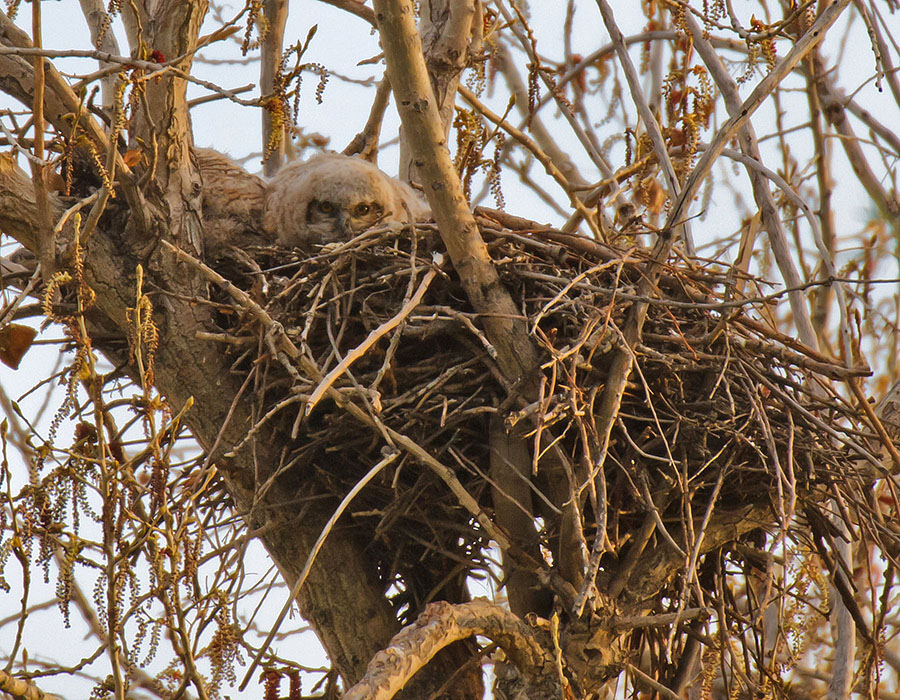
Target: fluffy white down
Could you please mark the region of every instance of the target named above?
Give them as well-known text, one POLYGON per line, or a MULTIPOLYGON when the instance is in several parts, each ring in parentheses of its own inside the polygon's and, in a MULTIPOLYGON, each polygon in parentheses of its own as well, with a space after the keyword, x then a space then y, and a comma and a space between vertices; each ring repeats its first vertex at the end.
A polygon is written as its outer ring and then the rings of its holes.
POLYGON ((281 169, 268 184, 263 221, 264 229, 277 239, 281 245, 296 247, 312 253, 317 245, 346 239, 350 234, 346 231, 323 225, 310 225, 309 206, 311 202, 327 202, 346 215, 361 203, 377 203, 383 211, 378 223, 420 221, 430 217, 430 211, 427 205, 409 185, 389 176, 371 163, 359 158, 333 154, 321 154, 301 162, 295 162, 281 169))

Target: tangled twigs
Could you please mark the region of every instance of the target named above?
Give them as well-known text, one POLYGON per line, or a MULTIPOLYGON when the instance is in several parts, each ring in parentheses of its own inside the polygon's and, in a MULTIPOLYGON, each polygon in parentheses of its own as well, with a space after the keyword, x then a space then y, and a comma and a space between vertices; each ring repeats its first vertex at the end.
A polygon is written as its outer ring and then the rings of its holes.
MULTIPOLYGON (((384 432, 394 443, 408 452, 436 473, 456 496, 461 504, 490 534, 492 538, 503 548, 509 548, 508 538, 495 528, 477 503, 458 480, 452 470, 443 465, 417 443, 401 433, 386 426, 377 418, 360 408, 332 386, 327 386, 327 395, 360 422, 384 432)), ((190 264, 220 286, 240 304, 244 310, 252 314, 260 321, 275 340, 277 347, 299 363, 301 372, 317 381, 322 382, 321 372, 308 358, 304 357, 284 332, 284 328, 244 292, 209 267, 166 241, 162 241, 165 247, 175 253, 181 260, 190 264)))
MULTIPOLYGON (((363 356, 382 338, 403 322, 421 302, 431 282, 438 273, 438 268, 436 267, 428 271, 411 298, 397 314, 374 330, 369 335, 362 343, 344 357, 338 365, 330 372, 324 378, 312 393, 305 405, 305 412, 308 416, 313 410, 327 390, 333 385, 337 378, 347 370, 355 361, 363 356)), ((435 258, 435 264, 439 266, 442 260, 435 258)))

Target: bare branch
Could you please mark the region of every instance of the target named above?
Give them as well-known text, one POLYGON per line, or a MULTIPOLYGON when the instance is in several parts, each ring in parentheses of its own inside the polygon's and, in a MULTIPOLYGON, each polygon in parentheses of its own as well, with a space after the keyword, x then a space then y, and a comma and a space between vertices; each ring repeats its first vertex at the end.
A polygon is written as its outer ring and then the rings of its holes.
POLYGON ((364 20, 374 27, 376 27, 375 13, 368 7, 363 4, 363 0, 321 0, 319 1, 346 11, 364 20))
POLYGON ((477 635, 488 638, 500 646, 519 670, 536 681, 548 675, 555 676, 553 658, 536 638, 535 630, 505 609, 482 599, 454 606, 444 602, 431 603, 414 624, 405 628, 393 638, 390 645, 373 658, 363 679, 344 694, 342 700, 389 700, 405 685, 407 681, 441 649, 455 641, 477 635))
POLYGON ((462 188, 448 151, 442 123, 431 88, 409 0, 376 0, 375 9, 387 62, 387 70, 423 186, 449 254, 471 302, 482 318, 488 338, 498 351, 499 362, 506 376, 513 382, 528 381, 536 364, 536 355, 518 310, 501 284, 462 192, 462 188))
MULTIPOLYGON (((282 57, 284 32, 289 8, 288 0, 265 0, 263 7, 267 29, 263 40, 260 70, 260 91, 262 95, 270 95, 274 88, 274 80, 279 69, 282 57)), ((268 177, 272 177, 280 168, 284 159, 286 135, 283 131, 279 134, 273 134, 273 113, 264 108, 261 112, 262 122, 262 144, 264 153, 268 154, 264 161, 263 172, 268 177)))

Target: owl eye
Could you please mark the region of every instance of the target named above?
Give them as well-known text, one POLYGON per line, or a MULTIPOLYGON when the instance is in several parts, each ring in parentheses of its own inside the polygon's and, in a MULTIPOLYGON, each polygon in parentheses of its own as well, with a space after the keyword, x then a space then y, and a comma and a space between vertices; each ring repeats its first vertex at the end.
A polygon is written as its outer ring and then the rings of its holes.
POLYGON ((353 210, 353 215, 357 217, 362 217, 368 215, 372 208, 369 204, 362 203, 355 206, 353 210))
POLYGON ((332 213, 334 209, 334 205, 330 202, 326 201, 316 201, 316 208, 322 213, 328 214, 332 213))

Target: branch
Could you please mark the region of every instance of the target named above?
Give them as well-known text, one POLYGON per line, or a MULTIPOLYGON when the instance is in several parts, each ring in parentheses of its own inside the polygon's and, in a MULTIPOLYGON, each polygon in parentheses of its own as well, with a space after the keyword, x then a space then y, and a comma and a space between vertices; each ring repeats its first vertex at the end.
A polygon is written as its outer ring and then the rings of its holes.
MULTIPOLYGON (((289 7, 287 0, 264 0, 264 12, 268 28, 262 45, 260 73, 260 95, 269 95, 273 92, 275 76, 280 66, 283 48, 284 33, 289 7)), ((282 133, 277 135, 273 133, 273 113, 264 108, 261 112, 262 124, 262 145, 264 154, 268 153, 263 165, 263 174, 271 178, 280 168, 284 159, 286 134, 281 126, 282 133), (278 143, 273 149, 273 137, 278 143)))
POLYGON ((361 0, 319 0, 327 4, 339 8, 353 14, 369 23, 372 27, 376 27, 375 13, 369 7, 365 6, 361 0))
POLYGON ((414 623, 406 627, 392 639, 390 645, 373 658, 363 679, 344 694, 341 700, 390 700, 418 670, 427 664, 439 650, 456 641, 475 636, 483 636, 498 644, 517 668, 530 680, 537 681, 555 677, 554 659, 537 640, 535 630, 507 610, 485 600, 478 599, 468 603, 454 605, 444 602, 431 603, 414 623))
POLYGON ((384 115, 388 105, 391 92, 391 87, 388 78, 384 77, 378 85, 368 118, 362 132, 358 133, 341 153, 348 156, 357 155, 364 159, 377 164, 377 159, 380 134, 384 115))
MULTIPOLYGON (((828 685, 826 700, 838 700, 849 697, 854 676, 854 656, 856 648, 856 626, 851 613, 835 583, 831 585, 831 593, 834 604, 831 614, 834 644, 834 658, 831 678, 828 685)), ((833 553, 836 561, 834 575, 836 579, 843 576, 843 571, 850 568, 853 557, 853 548, 844 524, 839 522, 836 526, 840 532, 840 536, 835 538, 833 553)))
MULTIPOLYGON (((62 134, 70 137, 72 130, 72 121, 66 115, 82 115, 78 122, 79 126, 100 151, 105 153, 108 149, 108 141, 105 133, 94 120, 83 116, 83 105, 64 79, 50 62, 44 65, 46 86, 50 94, 45 94, 44 103, 45 118, 62 134)), ((4 92, 14 97, 28 107, 32 106, 34 90, 34 73, 30 66, 21 58, 4 49, 0 62, 0 86, 4 92)), ((0 45, 11 48, 27 50, 20 53, 29 53, 34 48, 28 35, 13 23, 4 13, 0 13, 0 45)), ((123 162, 117 166, 120 170, 128 172, 123 162)), ((48 54, 42 51, 34 53, 48 54)))
MULTIPOLYGON (((122 186, 138 230, 146 239, 150 234, 149 211, 142 194, 137 188, 131 176, 131 172, 116 148, 111 148, 106 134, 95 119, 86 114, 82 102, 52 63, 46 62, 44 66, 44 79, 47 90, 44 94, 43 104, 45 117, 61 135, 72 139, 76 130, 90 141, 99 153, 105 154, 114 161, 116 172, 120 173, 122 186), (77 120, 71 119, 72 115, 77 116, 77 120)), ((33 68, 20 56, 10 53, 10 49, 20 50, 24 53, 35 51, 28 36, 13 23, 4 13, 0 12, 0 89, 31 108, 35 92, 35 77, 33 68)), ((33 240, 29 250, 36 251, 37 240, 33 240)))
MULTIPOLYGON (((496 521, 507 531, 513 543, 536 561, 541 561, 540 540, 535 524, 530 478, 532 457, 527 444, 525 435, 521 428, 514 428, 508 434, 503 419, 498 412, 491 415, 489 429, 490 453, 490 481, 496 521)), ((517 615, 536 613, 542 616, 547 616, 551 603, 547 600, 546 592, 535 589, 533 572, 518 566, 507 551, 501 551, 506 591, 510 609, 517 615)))
MULTIPOLYGON (((625 599, 623 603, 640 603, 653 597, 661 590, 674 574, 683 569, 685 562, 683 557, 674 551, 668 543, 661 541, 651 547, 646 548, 633 570, 623 591, 625 599)), ((704 554, 719 548, 733 541, 737 541, 751 531, 770 526, 773 521, 771 507, 767 504, 755 504, 731 510, 721 508, 712 515, 708 524, 699 554, 704 554)), ((679 539, 684 539, 684 532, 679 539)))
POLYGON ((374 0, 375 11, 387 63, 387 71, 416 166, 445 245, 470 301, 482 319, 487 336, 498 352, 498 362, 505 376, 513 383, 534 382, 537 356, 527 332, 527 327, 517 307, 500 281, 462 191, 460 180, 452 164, 435 98, 431 88, 410 0, 374 0))
POLYGON ((0 670, 0 691, 7 693, 15 700, 63 700, 57 696, 47 693, 39 689, 36 685, 31 682, 16 678, 4 671, 0 670))

